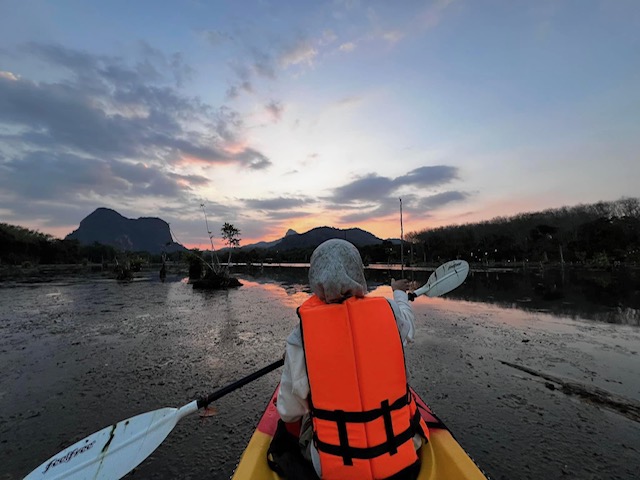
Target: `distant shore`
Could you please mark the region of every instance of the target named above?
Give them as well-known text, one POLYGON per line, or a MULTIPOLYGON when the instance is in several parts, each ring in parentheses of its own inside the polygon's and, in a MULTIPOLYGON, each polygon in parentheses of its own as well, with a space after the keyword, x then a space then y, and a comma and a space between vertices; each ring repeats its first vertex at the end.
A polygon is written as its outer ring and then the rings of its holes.
MULTIPOLYGON (((115 264, 104 265, 96 263, 86 264, 48 264, 6 265, 0 264, 0 281, 15 280, 21 281, 55 276, 76 275, 96 275, 113 276, 115 264)), ((537 262, 517 262, 487 263, 470 263, 471 271, 480 272, 511 271, 528 271, 566 269, 601 271, 609 271, 618 269, 635 270, 640 269, 640 265, 632 264, 609 265, 605 266, 588 264, 549 262, 545 263, 537 262)), ((365 266, 367 270, 415 271, 413 272, 432 271, 442 263, 422 263, 402 266, 398 263, 372 263, 365 266)), ((309 268, 309 263, 268 262, 240 263, 231 262, 231 268, 309 268)), ((175 274, 182 273, 188 276, 188 264, 168 261, 166 265, 169 272, 175 274)), ((158 263, 144 264, 139 272, 145 273, 159 271, 162 265, 158 263)))

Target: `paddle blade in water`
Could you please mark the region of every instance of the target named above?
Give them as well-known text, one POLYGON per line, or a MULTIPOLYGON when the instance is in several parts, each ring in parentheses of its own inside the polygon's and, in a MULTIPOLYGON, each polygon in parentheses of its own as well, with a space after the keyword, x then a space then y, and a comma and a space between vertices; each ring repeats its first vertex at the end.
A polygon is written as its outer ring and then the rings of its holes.
POLYGON ((50 458, 28 475, 25 480, 43 479, 48 480, 59 479, 71 480, 90 479, 119 479, 128 473, 150 455, 163 441, 181 418, 198 410, 197 402, 195 401, 180 408, 165 408, 141 414, 105 428, 76 443, 50 458))
POLYGON ((469 264, 463 260, 452 260, 438 267, 430 276, 426 284, 413 292, 416 296, 425 295, 432 297, 437 297, 445 294, 453 290, 462 284, 468 275, 469 269, 469 264))

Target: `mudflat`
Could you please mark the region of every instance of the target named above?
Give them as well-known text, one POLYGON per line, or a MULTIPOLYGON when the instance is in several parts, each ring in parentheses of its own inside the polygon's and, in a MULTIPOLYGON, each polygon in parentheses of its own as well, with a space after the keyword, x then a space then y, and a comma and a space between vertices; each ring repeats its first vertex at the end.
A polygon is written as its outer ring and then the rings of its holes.
MULTIPOLYGON (((290 281, 266 274, 258 278, 241 274, 242 288, 211 292, 196 291, 179 276, 170 276, 162 284, 155 275, 136 277, 133 282, 121 283, 103 276, 61 277, 44 282, 3 282, 0 292, 0 480, 21 478, 58 451, 95 431, 130 416, 167 406, 178 407, 273 362, 282 355, 286 337, 297 321, 295 309, 309 294, 303 281, 290 281)), ((415 342, 405 349, 413 386, 453 431, 457 439, 487 474, 495 479, 590 478, 633 479, 640 470, 640 424, 632 415, 640 399, 640 328, 632 325, 610 324, 472 301, 418 298, 414 304, 417 322, 415 342), (614 402, 597 400, 609 393, 614 402)), ((202 419, 195 415, 182 420, 161 446, 131 474, 131 478, 229 478, 280 376, 277 370, 216 402, 217 415, 202 419)), ((371 285, 372 295, 392 296, 389 286, 371 285)))

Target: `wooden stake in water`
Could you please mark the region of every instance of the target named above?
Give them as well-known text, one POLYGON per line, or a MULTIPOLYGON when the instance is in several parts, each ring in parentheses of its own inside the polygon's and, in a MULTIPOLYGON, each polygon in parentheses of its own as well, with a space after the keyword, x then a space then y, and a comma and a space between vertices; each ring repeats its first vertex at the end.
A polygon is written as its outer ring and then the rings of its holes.
POLYGON ((401 278, 404 278, 404 257, 403 252, 404 254, 403 233, 403 228, 402 207, 402 200, 403 199, 399 198, 400 204, 400 215, 401 237, 401 278))

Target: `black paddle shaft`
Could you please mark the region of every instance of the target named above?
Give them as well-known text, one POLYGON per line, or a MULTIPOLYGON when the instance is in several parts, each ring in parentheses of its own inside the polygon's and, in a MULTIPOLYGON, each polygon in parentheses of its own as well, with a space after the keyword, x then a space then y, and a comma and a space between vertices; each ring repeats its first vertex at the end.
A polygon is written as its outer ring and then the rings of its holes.
POLYGON ((206 397, 198 400, 197 403, 198 408, 202 408, 207 406, 212 402, 245 385, 257 379, 278 368, 284 364, 284 360, 283 358, 255 372, 220 389, 206 397))

